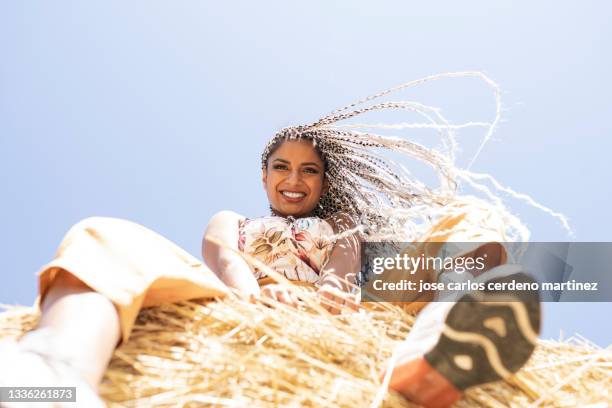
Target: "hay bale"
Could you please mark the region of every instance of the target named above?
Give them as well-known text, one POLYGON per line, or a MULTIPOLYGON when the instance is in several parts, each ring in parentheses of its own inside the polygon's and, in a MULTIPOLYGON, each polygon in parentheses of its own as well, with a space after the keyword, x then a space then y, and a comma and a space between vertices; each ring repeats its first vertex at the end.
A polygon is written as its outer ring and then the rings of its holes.
MULTIPOLYGON (((333 317, 305 307, 298 310, 281 305, 271 308, 262 303, 253 304, 234 298, 222 300, 181 302, 142 310, 130 340, 116 351, 100 387, 100 393, 110 406, 213 406, 353 407, 377 405, 380 398, 384 407, 408 407, 412 405, 397 394, 383 391, 378 373, 385 368, 394 347, 410 329, 415 317, 392 305, 365 305, 359 313, 333 317)), ((612 350, 600 348, 581 338, 573 338, 565 342, 541 341, 528 365, 510 380, 471 389, 457 407, 548 406, 581 406, 612 401, 612 350)), ((31 308, 13 308, 0 315, 0 337, 16 338, 35 327, 39 315, 31 308)))

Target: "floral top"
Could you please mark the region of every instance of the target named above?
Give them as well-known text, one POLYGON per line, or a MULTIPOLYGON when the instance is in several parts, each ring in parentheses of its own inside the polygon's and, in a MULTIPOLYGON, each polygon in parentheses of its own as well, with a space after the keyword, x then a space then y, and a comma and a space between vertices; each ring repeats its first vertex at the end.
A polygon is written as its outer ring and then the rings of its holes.
MULTIPOLYGON (((295 219, 291 217, 287 218, 272 216, 259 218, 242 220, 239 224, 239 239, 238 246, 239 250, 259 260, 285 276, 288 280, 296 280, 309 282, 315 284, 319 282, 319 273, 327 262, 333 248, 333 242, 330 238, 335 234, 328 221, 315 217, 295 219)), ((259 279, 266 277, 265 273, 252 266, 255 277, 259 279)))

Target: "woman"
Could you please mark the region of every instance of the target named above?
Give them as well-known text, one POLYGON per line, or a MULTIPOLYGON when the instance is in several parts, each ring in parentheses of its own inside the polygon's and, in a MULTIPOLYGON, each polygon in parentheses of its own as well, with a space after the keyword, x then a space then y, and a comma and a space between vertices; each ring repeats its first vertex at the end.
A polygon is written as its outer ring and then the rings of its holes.
MULTIPOLYGON (((482 242, 459 256, 488 255, 495 280, 523 274, 494 267, 504 262, 505 253, 500 244, 516 224, 503 208, 475 210, 480 201, 460 199, 456 193, 456 170, 448 157, 407 141, 354 131, 333 124, 368 111, 384 109, 422 109, 416 105, 402 102, 382 103, 359 109, 353 107, 389 93, 385 91, 336 111, 313 124, 283 129, 268 144, 262 156, 262 180, 273 216, 248 219, 227 210, 212 217, 203 240, 204 264, 156 233, 128 221, 109 218, 89 218, 73 226, 62 242, 56 256, 39 274, 41 319, 37 329, 25 335, 18 343, 3 342, 0 346, 1 365, 28 368, 0 380, 0 385, 78 385, 79 402, 94 404, 96 388, 118 343, 128 340, 138 312, 143 307, 195 298, 226 296, 232 291, 254 300, 262 297, 293 305, 299 301, 285 285, 271 283, 282 278, 314 285, 324 306, 333 314, 356 308, 356 297, 350 293, 360 268, 360 241, 392 237, 401 240, 482 242), (442 176, 443 188, 433 191, 393 168, 392 163, 373 152, 378 149, 405 152, 435 166, 442 176), (489 223, 490 231, 469 223, 486 212, 499 215, 489 223), (416 210, 429 224, 416 224, 416 210)), ((511 306, 493 307, 484 302, 470 308, 464 303, 431 304, 424 310, 409 338, 394 356, 394 369, 389 371, 390 387, 416 402, 432 406, 446 406, 457 400, 464 388, 506 376, 522 367, 533 349, 533 332, 537 332, 539 313, 537 300, 522 300, 515 314, 511 306), (501 317, 506 318, 503 336, 495 328, 485 329, 487 320, 498 324, 501 317), (518 357, 508 346, 525 346, 518 357), (466 325, 459 315, 472 315, 466 325)), ((394 89, 416 85, 418 81, 394 89)))
POLYGON ((298 301, 284 285, 268 284, 260 291, 259 284, 267 283, 261 271, 253 272, 238 251, 258 257, 272 267, 301 282, 316 284, 325 308, 336 314, 346 307, 356 308, 355 296, 340 293, 346 276, 359 270, 359 242, 351 235, 331 243, 334 232, 347 227, 348 218, 337 215, 326 220, 305 217, 312 214, 328 187, 324 174, 326 165, 312 143, 304 140, 278 143, 270 150, 263 172, 263 181, 274 216, 248 220, 232 212, 223 211, 212 217, 203 240, 203 254, 206 266, 172 243, 146 228, 125 220, 97 217, 85 219, 72 227, 63 240, 53 261, 43 267, 39 275, 41 319, 37 329, 25 335, 18 343, 0 342, 0 360, 2 367, 21 367, 23 372, 4 372, 11 378, 0 378, 2 386, 51 385, 78 386, 78 401, 85 405, 98 404, 94 391, 102 378, 115 347, 122 341, 127 341, 138 313, 142 307, 195 298, 225 296, 234 288, 238 294, 253 298, 264 296, 283 303, 294 304, 298 301), (261 227, 271 237, 266 241, 275 246, 267 253, 258 250, 256 232, 261 227), (325 275, 320 271, 325 264, 325 275))
POLYGON ((322 208, 321 197, 328 193, 330 181, 324 176, 328 169, 321 152, 308 137, 291 140, 277 137, 270 142, 262 161, 262 182, 269 201, 272 216, 249 220, 233 212, 225 211, 218 213, 210 220, 203 242, 203 257, 206 263, 225 284, 252 298, 258 297, 262 286, 261 294, 280 302, 294 305, 298 302, 285 285, 270 283, 274 280, 255 268, 254 274, 240 252, 257 259, 294 282, 316 285, 322 297, 331 300, 323 306, 333 313, 341 312, 337 305, 356 306, 354 296, 348 296, 350 284, 360 270, 360 253, 359 240, 352 234, 336 241, 331 240, 335 234, 353 228, 354 224, 348 215, 337 212, 326 217, 317 217, 317 207, 322 208), (219 245, 210 241, 220 240, 224 245, 219 245))

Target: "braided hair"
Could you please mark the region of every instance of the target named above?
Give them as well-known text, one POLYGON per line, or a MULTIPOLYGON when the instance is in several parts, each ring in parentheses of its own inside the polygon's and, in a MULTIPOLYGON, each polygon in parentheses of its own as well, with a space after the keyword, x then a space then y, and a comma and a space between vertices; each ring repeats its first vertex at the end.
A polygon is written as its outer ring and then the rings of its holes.
POLYGON ((321 198, 312 215, 325 219, 342 212, 354 219, 360 231, 371 239, 414 240, 437 219, 450 214, 461 206, 474 205, 496 212, 502 218, 507 240, 528 241, 529 231, 504 205, 484 182, 490 182, 497 189, 530 203, 561 220, 564 226, 569 230, 565 217, 535 202, 530 198, 502 186, 489 175, 470 172, 469 169, 460 169, 454 164, 456 148, 455 131, 461 128, 479 126, 487 129, 474 158, 472 164, 490 137, 500 118, 501 107, 499 87, 481 72, 458 72, 431 76, 397 86, 359 100, 334 111, 310 124, 284 128, 277 132, 267 144, 261 156, 262 169, 266 169, 269 157, 286 140, 311 140, 325 166, 325 175, 329 183, 329 189, 321 198), (446 120, 437 108, 410 101, 371 102, 391 93, 438 79, 476 76, 494 90, 496 101, 496 115, 492 122, 471 122, 455 125, 446 120), (340 124, 342 122, 369 112, 404 110, 416 112, 426 119, 427 123, 371 124, 340 124), (368 129, 386 129, 426 128, 436 130, 443 140, 444 149, 433 149, 401 137, 377 134, 368 129), (436 172, 440 182, 439 186, 432 188, 414 178, 401 163, 396 163, 389 156, 389 152, 411 157, 430 165, 436 172), (466 183, 481 193, 480 197, 459 195, 460 182, 466 183))

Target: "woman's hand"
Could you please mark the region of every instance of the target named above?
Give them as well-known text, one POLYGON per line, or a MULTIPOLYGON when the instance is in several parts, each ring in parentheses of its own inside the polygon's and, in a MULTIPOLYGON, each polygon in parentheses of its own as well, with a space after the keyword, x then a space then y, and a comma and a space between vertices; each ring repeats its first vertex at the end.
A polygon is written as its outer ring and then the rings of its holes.
POLYGON ((330 284, 322 284, 317 291, 322 306, 332 314, 338 314, 358 311, 360 302, 359 295, 345 292, 330 284))
POLYGON ((279 284, 269 284, 262 287, 260 291, 262 297, 266 297, 271 299, 288 305, 293 307, 297 307, 299 300, 294 294, 283 285, 279 284))

